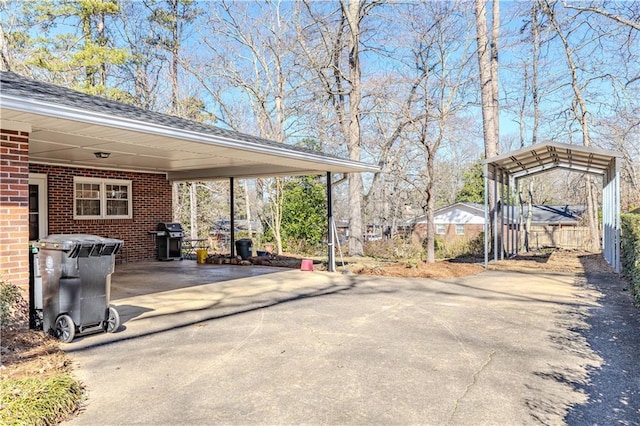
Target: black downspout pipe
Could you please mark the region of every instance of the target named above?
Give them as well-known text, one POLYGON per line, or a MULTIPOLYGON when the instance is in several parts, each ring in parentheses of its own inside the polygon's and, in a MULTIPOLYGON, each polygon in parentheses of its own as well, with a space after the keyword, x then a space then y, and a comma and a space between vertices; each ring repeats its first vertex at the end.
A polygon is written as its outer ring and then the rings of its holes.
POLYGON ((335 272, 335 258, 334 235, 334 230, 332 202, 332 177, 331 172, 327 172, 326 178, 327 200, 327 219, 328 231, 327 235, 328 255, 328 272, 335 272))
POLYGON ((234 204, 235 206, 234 191, 234 178, 230 176, 229 181, 230 187, 229 191, 230 197, 230 254, 231 258, 235 258, 235 211, 234 204))

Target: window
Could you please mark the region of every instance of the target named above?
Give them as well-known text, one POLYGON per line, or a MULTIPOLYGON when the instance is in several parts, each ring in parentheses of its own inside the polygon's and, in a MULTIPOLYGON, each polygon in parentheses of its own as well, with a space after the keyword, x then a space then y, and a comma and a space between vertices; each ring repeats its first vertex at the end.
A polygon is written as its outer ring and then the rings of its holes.
POLYGON ((92 178, 74 177, 74 219, 120 219, 132 217, 131 191, 131 181, 127 180, 111 180, 92 178))
POLYGON ((463 224, 456 224, 456 234, 459 235, 464 235, 465 233, 465 225, 463 224))
POLYGON ((446 234, 446 226, 443 224, 436 224, 436 234, 438 235, 442 235, 446 234))

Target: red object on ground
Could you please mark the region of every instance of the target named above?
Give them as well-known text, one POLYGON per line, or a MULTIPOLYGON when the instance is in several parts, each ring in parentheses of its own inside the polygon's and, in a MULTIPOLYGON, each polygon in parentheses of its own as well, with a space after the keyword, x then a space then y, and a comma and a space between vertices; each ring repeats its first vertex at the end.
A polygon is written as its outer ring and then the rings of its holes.
POLYGON ((301 262, 301 271, 313 271, 313 261, 310 259, 303 259, 301 262))

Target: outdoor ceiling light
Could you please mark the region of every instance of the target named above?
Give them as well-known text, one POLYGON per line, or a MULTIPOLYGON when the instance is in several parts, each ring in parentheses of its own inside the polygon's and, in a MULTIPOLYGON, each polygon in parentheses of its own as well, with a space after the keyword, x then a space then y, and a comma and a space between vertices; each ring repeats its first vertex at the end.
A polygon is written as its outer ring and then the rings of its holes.
POLYGON ((109 152, 94 152, 95 157, 99 159, 104 159, 109 158, 110 154, 109 152))

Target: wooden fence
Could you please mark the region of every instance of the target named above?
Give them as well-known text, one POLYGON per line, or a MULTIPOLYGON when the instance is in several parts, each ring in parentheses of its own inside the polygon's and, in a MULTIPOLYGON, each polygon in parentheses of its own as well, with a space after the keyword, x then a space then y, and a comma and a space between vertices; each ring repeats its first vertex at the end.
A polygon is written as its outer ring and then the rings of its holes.
POLYGON ((589 246, 588 242, 589 232, 588 227, 558 226, 532 226, 530 240, 530 248, 556 247, 566 249, 587 249, 589 246))

